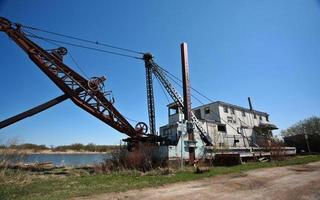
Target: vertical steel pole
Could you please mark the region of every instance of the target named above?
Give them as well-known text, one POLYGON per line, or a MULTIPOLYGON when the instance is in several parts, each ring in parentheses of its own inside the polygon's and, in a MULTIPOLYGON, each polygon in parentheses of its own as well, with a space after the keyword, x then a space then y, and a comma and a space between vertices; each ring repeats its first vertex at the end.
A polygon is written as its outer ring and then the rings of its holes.
POLYGON ((186 43, 182 43, 181 46, 181 53, 182 71, 183 89, 184 107, 184 113, 186 121, 191 119, 191 110, 190 91, 190 86, 189 73, 188 54, 187 44, 186 43))
POLYGON ((188 57, 188 53, 187 44, 182 42, 181 47, 181 52, 182 72, 183 87, 184 107, 184 113, 185 119, 187 122, 187 129, 189 144, 189 160, 190 164, 193 164, 195 159, 194 134, 194 129, 193 124, 191 121, 191 109, 190 88, 189 70, 188 57))
POLYGON ((183 135, 182 131, 180 136, 181 144, 181 171, 183 168, 183 135))

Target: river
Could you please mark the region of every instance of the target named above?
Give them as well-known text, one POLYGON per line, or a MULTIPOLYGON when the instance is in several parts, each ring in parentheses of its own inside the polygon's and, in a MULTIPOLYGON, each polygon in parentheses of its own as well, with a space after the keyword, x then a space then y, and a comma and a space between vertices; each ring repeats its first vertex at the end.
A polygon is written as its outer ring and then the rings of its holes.
MULTIPOLYGON (((99 153, 95 154, 96 153, 84 154, 80 153, 72 154, 65 154, 61 153, 57 154, 43 154, 39 153, 41 154, 28 154, 18 159, 16 159, 16 161, 26 163, 34 163, 39 162, 37 163, 50 162, 57 166, 74 166, 91 165, 97 163, 103 162, 106 159, 110 158, 110 154, 103 154, 99 153)), ((4 157, 0 155, 0 162, 3 158, 4 157)))

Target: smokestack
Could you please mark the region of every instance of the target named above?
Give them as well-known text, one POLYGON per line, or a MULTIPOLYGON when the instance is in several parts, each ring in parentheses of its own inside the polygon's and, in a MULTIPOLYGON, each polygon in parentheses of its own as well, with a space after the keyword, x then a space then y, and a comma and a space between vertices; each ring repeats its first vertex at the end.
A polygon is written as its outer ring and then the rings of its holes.
POLYGON ((250 97, 248 97, 249 108, 252 112, 253 109, 250 97))

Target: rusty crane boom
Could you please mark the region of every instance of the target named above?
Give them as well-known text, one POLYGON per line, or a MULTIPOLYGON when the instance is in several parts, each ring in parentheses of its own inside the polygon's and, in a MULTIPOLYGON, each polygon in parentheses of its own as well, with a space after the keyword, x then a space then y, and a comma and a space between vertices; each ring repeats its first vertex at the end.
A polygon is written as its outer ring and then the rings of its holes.
POLYGON ((153 56, 149 53, 145 53, 142 58, 137 58, 144 60, 146 69, 147 100, 148 104, 149 124, 150 130, 148 135, 148 126, 143 122, 138 122, 134 128, 119 111, 114 106, 112 100, 108 99, 108 93, 104 92, 103 87, 106 77, 94 77, 89 80, 83 77, 64 63, 63 58, 67 53, 67 49, 62 47, 51 50, 45 50, 28 38, 28 36, 22 29, 20 24, 10 22, 7 18, 0 17, 0 30, 8 35, 29 57, 39 68, 43 72, 64 92, 64 94, 43 104, 5 120, 0 122, 0 129, 32 115, 36 114, 57 104, 67 99, 71 99, 75 104, 81 108, 118 131, 130 137, 124 140, 133 145, 140 142, 150 142, 154 144, 166 141, 156 134, 155 119, 155 110, 153 89, 152 76, 153 74, 164 87, 171 98, 187 116, 189 129, 198 129, 201 139, 205 142, 206 146, 212 146, 212 140, 203 128, 201 124, 189 107, 190 102, 186 104, 183 99, 167 78, 164 70, 154 61, 153 56))
POLYGON ((62 47, 51 50, 45 50, 28 38, 21 28, 20 24, 10 22, 7 18, 0 17, 0 30, 8 35, 29 57, 39 68, 44 73, 62 90, 64 94, 46 103, 3 121, 0 122, 0 128, 3 128, 24 118, 28 117, 55 105, 67 99, 71 99, 76 105, 113 128, 129 136, 130 137, 126 140, 132 143, 149 141, 154 142, 158 139, 156 135, 147 134, 148 127, 145 123, 140 122, 134 127, 130 124, 120 112, 113 106, 113 101, 107 98, 108 94, 104 92, 102 88, 105 77, 94 77, 89 80, 83 77, 64 63, 63 60, 63 56, 67 54, 67 49, 62 47))

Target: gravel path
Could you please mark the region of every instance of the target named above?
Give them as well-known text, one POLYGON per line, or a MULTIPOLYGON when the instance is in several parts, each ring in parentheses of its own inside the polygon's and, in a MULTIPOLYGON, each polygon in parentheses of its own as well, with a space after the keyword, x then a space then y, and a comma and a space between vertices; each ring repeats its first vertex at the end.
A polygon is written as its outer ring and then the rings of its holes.
POLYGON ((316 162, 305 165, 301 165, 282 167, 253 170, 239 174, 227 175, 220 176, 194 181, 172 184, 167 185, 155 188, 149 188, 138 190, 133 190, 121 193, 110 193, 97 195, 84 198, 76 198, 76 200, 86 200, 90 199, 97 200, 120 200, 124 199, 141 200, 175 200, 180 199, 187 200, 204 199, 227 200, 256 200, 260 199, 269 200, 273 200, 277 199, 282 200, 320 200, 320 162, 316 162))

